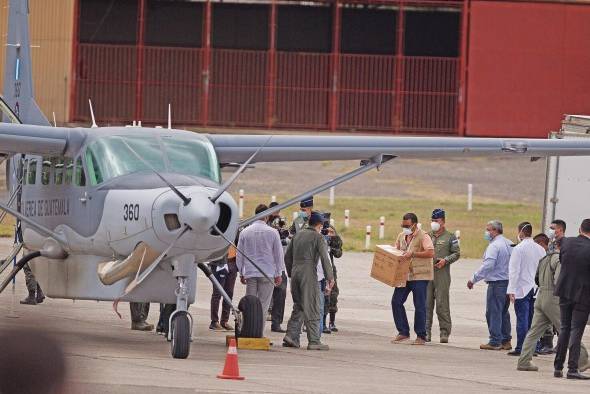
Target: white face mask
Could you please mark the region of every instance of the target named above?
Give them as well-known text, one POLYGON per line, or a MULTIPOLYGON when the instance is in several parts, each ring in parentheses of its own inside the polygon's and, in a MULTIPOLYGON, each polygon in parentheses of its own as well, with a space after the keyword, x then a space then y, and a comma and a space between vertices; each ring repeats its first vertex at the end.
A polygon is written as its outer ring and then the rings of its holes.
POLYGON ((554 239, 555 237, 555 231, 554 229, 550 229, 547 231, 547 235, 550 239, 554 239))
POLYGON ((403 231, 402 229, 404 235, 408 236, 412 234, 412 230, 409 228, 405 228, 404 226, 403 231))
POLYGON ((431 227, 432 231, 437 232, 439 231, 441 227, 440 224, 441 223, 435 222, 431 222, 431 227))

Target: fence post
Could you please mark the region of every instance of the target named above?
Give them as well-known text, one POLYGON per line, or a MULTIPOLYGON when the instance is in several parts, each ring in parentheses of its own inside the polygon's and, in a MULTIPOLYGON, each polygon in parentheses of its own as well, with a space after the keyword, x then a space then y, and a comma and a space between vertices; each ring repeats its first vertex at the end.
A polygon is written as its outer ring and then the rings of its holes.
POLYGON ((380 220, 379 235, 379 239, 384 239, 385 237, 385 231, 384 227, 385 223, 385 217, 381 215, 380 220))
POLYGON ((329 190, 329 206, 334 206, 335 200, 335 188, 333 185, 329 190))
POLYGON ((467 209, 468 211, 472 211, 473 205, 473 186, 472 184, 468 184, 468 198, 467 209))
POLYGON ((365 250, 369 250, 370 249, 371 239, 371 227, 372 226, 368 225, 366 227, 366 233, 365 246, 365 250))
POLYGON ((243 218, 244 206, 244 191, 245 190, 241 189, 239 191, 239 217, 242 218, 243 218))
POLYGON ((344 212, 344 216, 345 216, 344 221, 344 225, 347 229, 349 226, 350 212, 347 208, 344 212))

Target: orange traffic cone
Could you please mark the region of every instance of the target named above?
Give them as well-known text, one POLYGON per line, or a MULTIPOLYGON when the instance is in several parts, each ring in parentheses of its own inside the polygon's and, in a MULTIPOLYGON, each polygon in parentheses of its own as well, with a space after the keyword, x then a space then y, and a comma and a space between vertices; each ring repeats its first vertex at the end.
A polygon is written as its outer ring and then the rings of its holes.
POLYGON ((238 357, 236 343, 235 338, 231 338, 230 342, 226 356, 225 365, 222 373, 216 376, 217 378, 224 379, 243 380, 246 378, 239 375, 238 357))

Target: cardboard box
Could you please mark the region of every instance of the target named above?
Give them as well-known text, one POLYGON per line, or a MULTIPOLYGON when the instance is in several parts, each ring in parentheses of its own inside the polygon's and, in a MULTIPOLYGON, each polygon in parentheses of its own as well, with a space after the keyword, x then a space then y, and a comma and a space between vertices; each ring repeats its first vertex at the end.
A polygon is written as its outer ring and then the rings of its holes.
POLYGON ((409 269, 409 262, 402 262, 400 258, 403 254, 403 252, 390 245, 376 245, 376 247, 370 276, 375 279, 392 287, 405 287, 408 279, 409 269))

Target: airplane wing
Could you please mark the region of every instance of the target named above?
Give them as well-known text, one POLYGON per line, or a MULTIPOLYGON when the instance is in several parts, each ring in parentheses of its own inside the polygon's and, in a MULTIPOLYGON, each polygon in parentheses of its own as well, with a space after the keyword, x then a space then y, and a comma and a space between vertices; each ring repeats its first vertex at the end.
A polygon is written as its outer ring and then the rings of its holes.
POLYGON ((395 137, 373 136, 309 136, 277 135, 268 141, 268 135, 220 135, 207 135, 216 150, 220 163, 241 163, 247 160, 249 156, 261 146, 266 143, 263 149, 256 155, 253 162, 308 161, 339 160, 361 160, 380 155, 414 158, 472 156, 508 156, 513 155, 534 157, 590 155, 590 141, 578 140, 546 139, 477 138, 441 137, 395 137))
POLYGON ((43 155, 62 155, 66 153, 69 147, 78 146, 84 138, 86 132, 82 129, 76 128, 53 127, 4 123, 0 123, 0 154, 7 155, 17 153, 23 153, 43 155))

